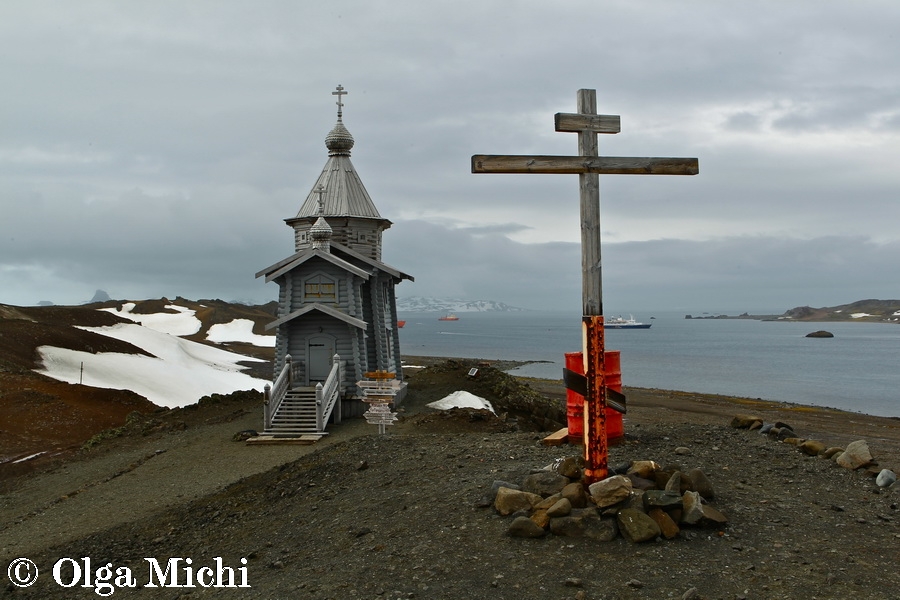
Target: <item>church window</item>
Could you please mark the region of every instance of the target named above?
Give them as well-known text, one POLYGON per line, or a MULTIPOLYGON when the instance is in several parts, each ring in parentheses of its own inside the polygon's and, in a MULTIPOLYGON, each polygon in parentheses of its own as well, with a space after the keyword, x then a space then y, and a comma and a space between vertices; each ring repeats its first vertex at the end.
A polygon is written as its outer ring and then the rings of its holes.
POLYGON ((306 301, 311 302, 336 302, 337 298, 337 288, 334 280, 322 274, 316 274, 305 280, 304 285, 304 296, 306 301))

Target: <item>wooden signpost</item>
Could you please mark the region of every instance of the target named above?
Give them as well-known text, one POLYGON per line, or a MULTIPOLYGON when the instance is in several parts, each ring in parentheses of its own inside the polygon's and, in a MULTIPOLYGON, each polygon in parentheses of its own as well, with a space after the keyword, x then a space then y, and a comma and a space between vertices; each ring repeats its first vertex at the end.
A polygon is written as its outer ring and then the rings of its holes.
POLYGON ((605 417, 606 389, 604 378, 604 349, 600 238, 599 174, 633 174, 696 175, 699 171, 698 158, 667 158, 601 157, 598 152, 597 133, 615 134, 620 132, 620 116, 598 115, 596 111, 596 90, 582 89, 577 92, 577 113, 559 113, 555 115, 555 131, 578 133, 578 156, 473 155, 472 160, 472 173, 508 173, 579 174, 582 260, 583 340, 584 371, 586 380, 585 409, 585 483, 589 484, 607 477, 608 467, 605 417))

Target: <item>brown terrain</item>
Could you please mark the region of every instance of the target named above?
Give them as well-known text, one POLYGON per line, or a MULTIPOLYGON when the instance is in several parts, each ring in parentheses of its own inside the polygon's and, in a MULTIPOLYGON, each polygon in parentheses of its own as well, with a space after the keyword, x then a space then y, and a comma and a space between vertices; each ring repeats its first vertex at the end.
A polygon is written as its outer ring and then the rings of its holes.
MULTIPOLYGON (((4 458, 55 448, 57 454, 0 466, 0 567, 24 556, 34 561, 41 575, 34 587, 16 588, 0 569, 0 595, 28 598, 96 597, 96 585, 64 587, 52 579, 53 566, 63 558, 90 559, 92 572, 107 564, 133 570, 138 588, 117 590, 118 597, 359 598, 894 598, 899 585, 900 513, 896 488, 880 488, 873 477, 881 468, 900 468, 900 420, 783 403, 626 387, 625 438, 610 448, 610 467, 646 460, 705 472, 716 491, 710 504, 727 516, 727 523, 685 526, 672 538, 635 544, 620 537, 606 543, 583 535, 521 538, 508 534, 513 517, 502 517, 488 502, 493 481, 521 482, 531 472, 582 453, 579 445, 546 446, 541 441, 565 422, 565 394, 560 382, 509 378, 506 363, 407 357, 405 373, 410 386, 397 423, 381 436, 361 418, 330 426, 330 435, 314 445, 254 446, 238 441, 240 432, 261 427, 260 393, 250 392, 210 397, 183 409, 159 409, 132 394, 81 389, 31 374, 37 344, 62 342, 62 322, 85 324, 78 310, 58 309, 59 328, 40 322, 26 309, 6 308, 0 325, 1 443, 4 458), (865 439, 877 464, 852 471, 757 432, 730 427, 734 415, 750 413, 769 423, 786 422, 802 437, 841 447, 865 439), (149 557, 164 565, 172 557, 190 558, 196 570, 221 558, 235 569, 246 567, 249 588, 146 588, 149 557), (492 401, 500 417, 476 410, 435 411, 425 405, 461 389, 492 401), (466 376, 471 366, 481 366, 477 377, 466 376)), ((64 343, 89 344, 98 350, 107 338, 86 341, 79 336, 64 343)))

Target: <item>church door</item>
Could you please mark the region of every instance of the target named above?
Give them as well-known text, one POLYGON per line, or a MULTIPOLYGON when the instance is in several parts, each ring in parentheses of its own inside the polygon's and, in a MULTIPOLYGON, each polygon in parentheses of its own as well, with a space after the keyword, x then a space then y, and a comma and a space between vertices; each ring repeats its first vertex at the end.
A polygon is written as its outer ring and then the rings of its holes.
POLYGON ((314 385, 319 382, 324 382, 330 372, 332 364, 332 359, 335 353, 335 340, 333 336, 320 334, 308 337, 307 348, 307 379, 309 385, 314 385))

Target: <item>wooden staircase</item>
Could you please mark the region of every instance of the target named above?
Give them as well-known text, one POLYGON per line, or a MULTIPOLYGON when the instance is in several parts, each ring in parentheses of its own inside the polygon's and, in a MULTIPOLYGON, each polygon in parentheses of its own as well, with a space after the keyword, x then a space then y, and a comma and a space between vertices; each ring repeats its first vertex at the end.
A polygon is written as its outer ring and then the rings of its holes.
POLYGON ((328 433, 318 431, 316 424, 316 387, 300 387, 289 390, 286 394, 284 399, 272 418, 271 427, 264 430, 262 435, 274 438, 292 438, 310 442, 314 442, 328 433))

